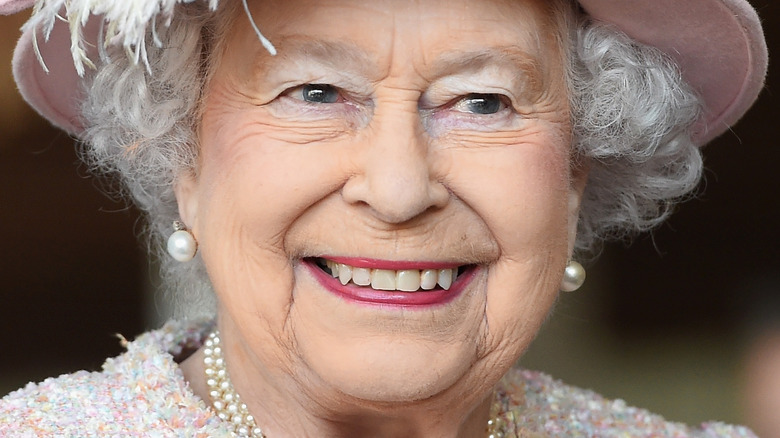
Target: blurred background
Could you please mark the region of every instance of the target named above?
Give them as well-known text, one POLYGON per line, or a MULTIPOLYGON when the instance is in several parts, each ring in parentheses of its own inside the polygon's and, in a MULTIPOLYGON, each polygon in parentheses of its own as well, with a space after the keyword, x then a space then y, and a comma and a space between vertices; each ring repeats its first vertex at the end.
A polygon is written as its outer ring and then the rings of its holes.
MULTIPOLYGON (((521 362, 521 366, 543 370, 562 380, 664 415, 667 419, 694 424, 712 419, 753 425, 761 437, 780 437, 780 423, 772 425, 762 418, 763 410, 780 420, 780 146, 780 100, 776 94, 780 81, 776 69, 770 69, 768 84, 755 108, 733 130, 705 148, 706 180, 697 197, 681 206, 671 220, 653 233, 625 242, 607 244, 598 260, 588 266, 588 281, 580 291, 563 295, 541 334, 521 362)), ((0 396, 29 382, 80 369, 98 370, 106 357, 121 353, 116 333, 131 337, 164 321, 167 312, 163 301, 155 295, 154 270, 146 260, 144 245, 137 237, 139 215, 133 208, 102 193, 105 182, 92 177, 78 160, 74 141, 38 117, 19 97, 10 73, 10 55, 27 12, 0 19, 0 294, 0 396)), ((752 0, 764 22, 771 53, 780 47, 780 4, 766 0, 752 0)))

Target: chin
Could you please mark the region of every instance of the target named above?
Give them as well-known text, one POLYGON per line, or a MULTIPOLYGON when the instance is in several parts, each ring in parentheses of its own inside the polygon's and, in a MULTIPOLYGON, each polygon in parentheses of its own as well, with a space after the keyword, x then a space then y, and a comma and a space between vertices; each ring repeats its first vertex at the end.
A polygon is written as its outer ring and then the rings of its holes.
POLYGON ((378 402, 414 402, 431 398, 451 388, 472 371, 472 366, 479 361, 480 334, 484 332, 484 306, 486 269, 473 269, 462 276, 462 290, 457 290, 457 280, 450 289, 455 297, 437 304, 407 305, 394 305, 367 303, 322 286, 323 281, 310 266, 299 265, 296 271, 297 280, 291 324, 296 340, 296 349, 304 368, 315 375, 324 385, 356 399, 378 402))
POLYGON ((434 342, 407 340, 400 341, 389 337, 385 339, 360 339, 349 341, 325 343, 323 348, 311 347, 306 349, 306 366, 318 375, 323 382, 340 392, 354 398, 371 402, 408 403, 429 399, 450 389, 471 372, 471 365, 476 362, 473 344, 470 349, 465 345, 440 345, 434 342))

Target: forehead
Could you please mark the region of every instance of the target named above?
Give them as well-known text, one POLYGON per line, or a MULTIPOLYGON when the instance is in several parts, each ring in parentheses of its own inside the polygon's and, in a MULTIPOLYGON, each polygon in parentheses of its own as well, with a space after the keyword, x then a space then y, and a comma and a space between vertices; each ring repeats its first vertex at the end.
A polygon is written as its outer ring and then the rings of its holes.
POLYGON ((394 62, 418 68, 439 70, 459 64, 466 68, 487 64, 492 60, 517 64, 526 69, 548 71, 552 60, 560 60, 559 49, 556 45, 563 30, 558 27, 551 3, 544 0, 310 0, 257 0, 248 2, 255 21, 265 36, 273 42, 280 54, 271 58, 260 45, 248 20, 240 10, 229 32, 227 49, 243 63, 253 62, 253 69, 268 70, 284 63, 295 63, 309 57, 334 60, 347 68, 358 66, 365 70, 372 69, 376 75, 387 74, 394 62))

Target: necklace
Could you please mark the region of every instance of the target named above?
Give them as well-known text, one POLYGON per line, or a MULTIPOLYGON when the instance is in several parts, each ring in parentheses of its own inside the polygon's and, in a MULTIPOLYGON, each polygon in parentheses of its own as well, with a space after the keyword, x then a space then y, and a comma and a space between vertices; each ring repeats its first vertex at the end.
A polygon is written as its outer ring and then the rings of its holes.
MULTIPOLYGON (((241 401, 239 394, 234 389, 226 369, 218 329, 209 335, 204 344, 204 359, 206 382, 209 389, 209 395, 218 417, 229 425, 234 437, 266 438, 262 431, 256 424, 245 403, 241 401)), ((490 419, 487 423, 486 432, 488 438, 501 438, 505 436, 504 430, 505 422, 501 417, 503 409, 500 401, 496 400, 491 406, 490 419)))
POLYGON ((216 330, 209 335, 204 344, 204 360, 206 380, 213 406, 219 418, 228 423, 234 436, 239 437, 265 438, 263 432, 256 424, 245 403, 241 401, 240 396, 235 391, 227 372, 222 354, 221 342, 218 331, 216 330))

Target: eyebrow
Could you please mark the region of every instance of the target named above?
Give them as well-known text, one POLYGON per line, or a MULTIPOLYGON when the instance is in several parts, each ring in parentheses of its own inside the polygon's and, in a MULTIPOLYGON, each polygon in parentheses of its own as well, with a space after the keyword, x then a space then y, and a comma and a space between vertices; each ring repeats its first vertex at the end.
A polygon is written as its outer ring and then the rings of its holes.
POLYGON ((354 44, 343 42, 316 40, 305 37, 288 36, 276 44, 277 55, 272 58, 268 57, 260 57, 256 62, 256 71, 266 74, 285 65, 295 64, 302 61, 313 61, 325 67, 339 71, 347 71, 356 72, 368 77, 377 77, 378 73, 375 61, 364 48, 354 44))
POLYGON ((445 52, 432 64, 432 70, 434 77, 441 77, 461 73, 473 73, 496 67, 513 71, 514 80, 524 84, 533 92, 541 92, 544 82, 544 68, 539 59, 531 54, 520 49, 516 46, 498 46, 478 50, 445 52))
MULTIPOLYGON (((366 49, 356 44, 339 41, 318 40, 303 36, 287 36, 276 44, 277 55, 272 57, 262 56, 255 61, 255 72, 267 76, 303 61, 314 62, 334 71, 348 71, 370 79, 377 79, 381 77, 381 71, 375 60, 366 49)), ((538 58, 514 45, 507 45, 472 50, 454 50, 437 55, 430 68, 427 76, 432 79, 458 74, 479 72, 491 68, 498 68, 512 72, 514 85, 522 84, 523 88, 534 95, 542 92, 544 85, 543 65, 538 58)))

